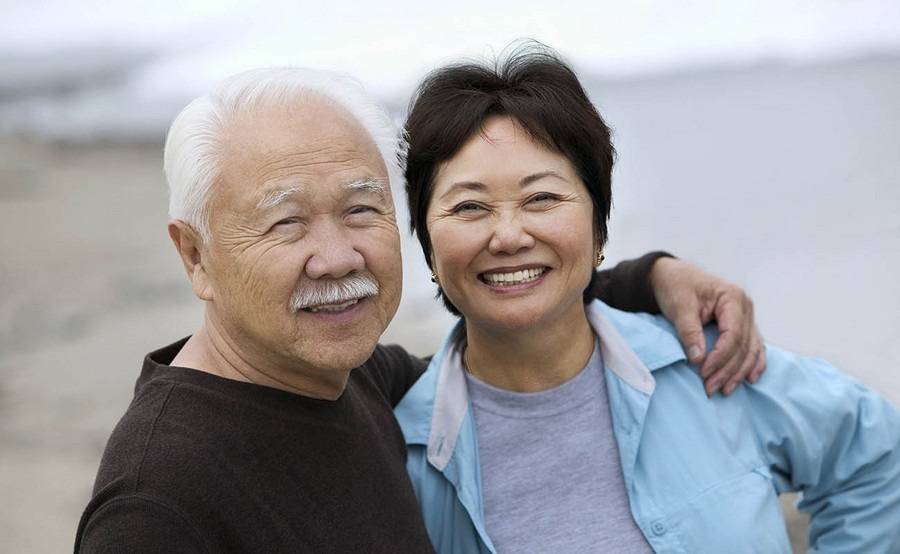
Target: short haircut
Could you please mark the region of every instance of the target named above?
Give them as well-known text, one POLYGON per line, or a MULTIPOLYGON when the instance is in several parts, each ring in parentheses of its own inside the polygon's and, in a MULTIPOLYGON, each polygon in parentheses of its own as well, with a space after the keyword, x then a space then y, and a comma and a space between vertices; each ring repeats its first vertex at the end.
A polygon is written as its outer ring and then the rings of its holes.
MULTIPOLYGON (((440 68, 427 75, 413 96, 405 129, 408 148, 405 173, 407 195, 412 229, 417 235, 427 263, 431 266, 431 244, 426 222, 426 215, 432 196, 435 177, 442 163, 452 158, 475 133, 483 132, 484 121, 493 115, 506 115, 515 120, 536 142, 568 159, 585 185, 592 199, 594 228, 600 246, 606 243, 607 223, 611 206, 611 176, 615 155, 609 128, 591 102, 573 70, 551 49, 535 41, 527 41, 514 46, 492 63, 465 62, 440 68)), ((452 313, 461 315, 440 289, 438 294, 452 313)))
POLYGON ((393 122, 381 106, 367 94, 359 82, 346 75, 325 71, 293 67, 273 67, 246 71, 227 78, 211 93, 195 99, 182 110, 169 128, 164 149, 164 167, 169 189, 169 217, 189 223, 205 241, 210 239, 209 220, 209 202, 212 188, 221 173, 221 132, 228 122, 237 116, 262 106, 283 105, 314 100, 331 102, 345 109, 361 124, 377 147, 387 169, 391 186, 399 188, 403 178, 400 159, 402 146, 393 122))

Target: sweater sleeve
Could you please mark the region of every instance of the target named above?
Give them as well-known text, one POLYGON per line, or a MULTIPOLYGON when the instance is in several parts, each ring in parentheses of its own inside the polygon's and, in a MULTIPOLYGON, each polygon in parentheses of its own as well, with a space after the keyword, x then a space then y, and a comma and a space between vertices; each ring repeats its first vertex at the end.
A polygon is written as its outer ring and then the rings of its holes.
POLYGON ((636 259, 621 262, 611 269, 600 271, 596 271, 586 292, 588 300, 597 298, 614 308, 625 311, 657 314, 661 312, 650 284, 650 272, 655 261, 662 257, 673 257, 668 253, 660 251, 654 251, 646 254, 636 259))
POLYGON ((94 554, 128 552, 138 554, 164 552, 184 554, 204 553, 208 551, 197 531, 174 510, 157 500, 141 495, 133 495, 109 500, 88 516, 81 524, 75 546, 75 553, 94 554))

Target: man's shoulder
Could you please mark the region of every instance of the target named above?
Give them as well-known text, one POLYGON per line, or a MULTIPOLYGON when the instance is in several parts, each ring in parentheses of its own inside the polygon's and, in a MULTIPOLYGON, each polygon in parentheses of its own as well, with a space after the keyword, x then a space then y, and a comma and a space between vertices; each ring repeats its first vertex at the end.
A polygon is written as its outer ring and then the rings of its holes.
POLYGON ((260 431, 275 428, 285 418, 303 416, 295 395, 266 387, 226 379, 196 370, 167 365, 178 347, 166 347, 167 353, 161 362, 157 351, 148 355, 132 401, 116 425, 107 443, 97 476, 95 493, 111 482, 129 483, 135 492, 147 491, 158 485, 163 491, 178 490, 185 486, 217 478, 215 464, 208 463, 210 459, 231 460, 229 453, 245 440, 259 435, 260 431))
POLYGON ((119 473, 128 468, 139 465, 160 417, 164 413, 166 404, 172 391, 177 384, 160 380, 155 380, 139 386, 132 401, 114 428, 107 443, 101 463, 101 475, 105 467, 115 467, 119 473))
POLYGON ((136 488, 147 481, 147 473, 154 470, 156 464, 165 464, 188 472, 191 466, 185 463, 206 441, 195 432, 194 422, 201 419, 216 420, 207 416, 203 406, 205 402, 194 392, 185 390, 184 384, 166 379, 155 379, 144 384, 138 389, 134 398, 114 429, 107 443, 98 473, 95 491, 112 482, 128 482, 136 488))
MULTIPOLYGON (((412 354, 405 348, 397 344, 380 344, 375 345, 375 349, 370 357, 359 368, 361 372, 370 378, 374 379, 380 389, 391 388, 390 383, 398 376, 404 376, 400 379, 406 381, 409 375, 417 378, 428 366, 428 362, 421 358, 412 354)), ((386 393, 391 392, 386 389, 386 393)))
POLYGON ((205 552, 210 550, 195 522, 176 507, 164 499, 140 493, 125 494, 106 497, 99 496, 94 498, 80 519, 75 540, 75 552, 91 552, 108 551, 112 548, 123 548, 127 544, 127 550, 133 552, 205 552))
POLYGON ((180 383, 166 379, 154 378, 139 385, 133 400, 115 427, 106 445, 94 485, 93 497, 84 511, 79 531, 79 543, 84 532, 91 526, 100 526, 93 530, 104 529, 114 523, 131 525, 143 520, 164 522, 167 526, 186 521, 183 516, 185 491, 200 490, 208 484, 209 467, 202 464, 204 446, 191 431, 191 422, 175 411, 174 419, 169 409, 176 400, 180 383), (128 514, 127 522, 118 520, 128 514))
POLYGON ((403 347, 395 344, 387 345, 378 344, 370 357, 359 369, 358 373, 373 381, 376 387, 385 397, 393 407, 422 374, 428 365, 426 361, 410 353, 403 347))
POLYGON ((406 366, 423 370, 427 363, 424 359, 414 355, 408 351, 405 347, 395 344, 386 344, 378 343, 369 359, 363 365, 363 367, 376 368, 387 367, 406 366))
POLYGON ((165 524, 191 526, 215 520, 220 507, 235 503, 235 499, 229 487, 234 479, 243 477, 254 458, 247 452, 246 439, 266 430, 267 416, 252 408, 259 403, 250 398, 245 402, 237 394, 196 383, 189 379, 156 376, 138 387, 135 397, 111 434, 102 458, 95 483, 93 497, 83 515, 83 525, 99 519, 119 518, 123 514, 132 514, 135 522, 146 516, 165 524))

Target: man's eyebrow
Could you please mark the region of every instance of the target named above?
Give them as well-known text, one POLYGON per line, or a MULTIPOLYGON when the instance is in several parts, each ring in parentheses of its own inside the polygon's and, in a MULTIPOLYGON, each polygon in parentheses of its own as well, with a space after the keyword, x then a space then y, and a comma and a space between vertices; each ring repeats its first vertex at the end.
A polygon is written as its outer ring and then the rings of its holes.
POLYGON ((353 191, 358 191, 369 192, 384 195, 386 195, 388 183, 386 179, 380 178, 365 178, 342 184, 343 188, 353 191))
POLYGON ((275 190, 271 191, 264 196, 257 205, 257 208, 263 210, 272 208, 288 200, 292 195, 301 191, 301 187, 291 187, 291 188, 275 190))

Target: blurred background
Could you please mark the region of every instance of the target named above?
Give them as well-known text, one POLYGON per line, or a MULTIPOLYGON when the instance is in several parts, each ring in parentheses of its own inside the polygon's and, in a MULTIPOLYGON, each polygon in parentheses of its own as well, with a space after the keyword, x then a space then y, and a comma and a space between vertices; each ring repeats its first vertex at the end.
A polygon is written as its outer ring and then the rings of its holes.
MULTIPOLYGON (((699 0, 675 3, 599 0, 576 2, 397 2, 217 1, 163 0, 152 3, 0 0, 0 499, 0 536, 8 553, 70 551, 79 515, 88 498, 105 439, 128 403, 144 353, 191 333, 202 316, 165 231, 167 198, 160 154, 167 125, 182 106, 229 73, 260 65, 294 64, 354 73, 402 122, 411 90, 426 71, 460 57, 489 58, 517 37, 534 37, 559 50, 574 66, 615 134, 618 157, 608 263, 663 248, 744 286, 755 299, 759 325, 769 342, 827 359, 900 405, 900 77, 900 3, 890 0, 699 0)), ((424 263, 404 224, 405 292, 400 312, 385 337, 422 354, 433 351, 452 319, 437 305, 424 263)), ((802 517, 788 513, 794 535, 802 537, 802 517)))

